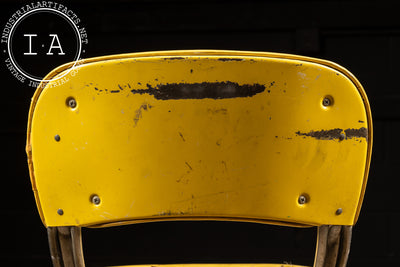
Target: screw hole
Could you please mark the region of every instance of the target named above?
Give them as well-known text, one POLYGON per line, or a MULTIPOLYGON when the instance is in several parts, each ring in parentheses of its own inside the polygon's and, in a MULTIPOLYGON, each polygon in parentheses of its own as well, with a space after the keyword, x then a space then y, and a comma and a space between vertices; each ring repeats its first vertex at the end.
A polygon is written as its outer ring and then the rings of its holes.
POLYGON ((340 208, 336 210, 336 215, 338 215, 342 214, 343 211, 342 208, 340 208))
POLYGON ((301 205, 306 204, 308 202, 308 198, 307 196, 303 194, 304 195, 300 195, 298 199, 298 203, 301 205))
POLYGON ((59 216, 60 214, 60 216, 64 214, 64 213, 63 209, 58 209, 57 212, 59 216))
POLYGON ((97 195, 92 195, 90 198, 90 200, 93 204, 98 205, 99 205, 101 201, 99 196, 97 195))
POLYGON ((60 136, 58 134, 54 136, 55 141, 59 142, 60 140, 60 136))
POLYGON ((68 97, 70 98, 67 98, 66 103, 66 105, 72 109, 76 108, 77 104, 76 100, 72 97, 68 97))
POLYGON ((322 99, 322 104, 324 107, 328 107, 333 105, 333 98, 330 96, 325 96, 323 100, 322 99))

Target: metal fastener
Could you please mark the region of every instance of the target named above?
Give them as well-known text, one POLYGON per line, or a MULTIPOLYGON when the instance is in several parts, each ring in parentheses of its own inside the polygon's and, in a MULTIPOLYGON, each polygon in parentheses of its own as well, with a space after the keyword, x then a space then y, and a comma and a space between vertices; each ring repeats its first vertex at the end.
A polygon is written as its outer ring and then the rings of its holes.
POLYGON ((323 104, 322 102, 323 106, 325 106, 326 107, 331 105, 331 99, 327 97, 326 96, 323 100, 323 104))
POLYGON ((77 103, 75 99, 71 97, 72 98, 68 98, 67 101, 67 105, 71 108, 75 108, 77 105, 77 103))
POLYGON ((54 138, 58 143, 60 141, 60 137, 57 133, 57 136, 56 134, 54 138))
POLYGON ((344 133, 341 133, 339 136, 339 140, 341 141, 345 139, 345 137, 346 137, 344 133))
POLYGON ((307 200, 306 196, 302 195, 300 197, 299 195, 298 201, 299 205, 300 203, 301 205, 306 203, 307 201, 307 200))
POLYGON ((58 209, 57 212, 59 215, 63 215, 64 214, 63 209, 58 209))
POLYGON ((336 210, 336 215, 338 215, 342 214, 343 211, 342 208, 340 208, 336 210))
POLYGON ((96 205, 99 205, 101 201, 98 195, 93 195, 91 198, 91 202, 96 205))

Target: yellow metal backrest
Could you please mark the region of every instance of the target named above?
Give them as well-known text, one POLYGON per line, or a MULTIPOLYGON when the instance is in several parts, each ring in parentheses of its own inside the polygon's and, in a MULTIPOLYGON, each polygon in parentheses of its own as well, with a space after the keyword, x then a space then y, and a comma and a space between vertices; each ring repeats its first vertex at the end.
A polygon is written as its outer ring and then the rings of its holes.
MULTIPOLYGON (((326 224, 353 225, 357 219, 366 185, 372 144, 372 123, 368 100, 360 84, 349 72, 334 63, 310 58, 282 54, 218 51, 176 51, 174 52, 140 53, 91 59, 59 79, 45 84, 37 90, 32 102, 29 119, 27 148, 32 184, 41 218, 46 226, 94 226, 166 219, 218 219, 269 222, 294 225, 321 225, 326 224)), ((46 79, 62 76, 72 65, 65 65, 49 74, 46 79)))

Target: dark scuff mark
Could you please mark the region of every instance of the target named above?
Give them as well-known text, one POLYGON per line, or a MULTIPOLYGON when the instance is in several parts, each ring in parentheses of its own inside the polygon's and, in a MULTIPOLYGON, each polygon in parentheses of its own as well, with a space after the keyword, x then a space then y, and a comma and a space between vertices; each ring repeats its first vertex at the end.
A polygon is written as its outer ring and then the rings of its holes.
POLYGON ((127 84, 130 89, 131 87, 129 83, 127 84))
POLYGON ((174 212, 169 210, 167 211, 160 212, 159 214, 152 215, 155 216, 181 216, 187 214, 191 214, 188 212, 182 212, 184 211, 174 212))
POLYGON ((180 132, 178 132, 180 136, 184 142, 186 141, 182 133, 180 132))
POLYGON ((134 127, 136 127, 138 122, 142 117, 142 112, 143 110, 146 111, 149 109, 150 109, 154 106, 149 105, 151 104, 143 103, 140 107, 140 108, 135 111, 135 116, 133 120, 134 120, 134 127))
POLYGON ((274 86, 275 82, 276 81, 274 81, 270 83, 269 88, 273 86, 274 86))
POLYGON ((262 92, 265 90, 265 85, 259 84, 246 84, 240 85, 235 82, 225 81, 227 82, 212 82, 194 83, 190 84, 186 83, 158 84, 155 88, 148 84, 147 85, 148 89, 134 89, 130 91, 135 94, 147 94, 152 95, 158 100, 181 99, 205 99, 203 98, 219 99, 243 97, 250 97, 262 92))
POLYGON ((118 83, 118 87, 121 89, 119 90, 123 90, 123 89, 118 83))
POLYGON ((96 87, 94 87, 95 90, 100 90, 96 87))
POLYGON ((351 138, 355 137, 360 138, 366 138, 366 140, 368 136, 368 132, 367 128, 363 127, 359 128, 361 129, 355 129, 353 128, 344 130, 345 133, 347 138, 351 138))
POLYGON ((300 131, 296 132, 297 135, 302 136, 306 136, 315 138, 319 140, 330 140, 339 139, 341 134, 343 130, 338 128, 334 128, 336 129, 327 130, 313 131, 311 131, 307 133, 301 133, 300 131))
POLYGON ((190 69, 190 73, 193 73, 193 69, 190 69))
POLYGON ((121 91, 119 90, 111 90, 110 93, 119 93, 121 91))
POLYGON ((296 132, 297 135, 302 136, 312 137, 317 139, 320 140, 333 140, 337 139, 340 141, 344 139, 343 132, 345 133, 345 139, 358 138, 365 138, 367 141, 368 135, 368 131, 365 127, 361 127, 363 128, 357 129, 351 128, 343 130, 344 129, 337 128, 329 130, 327 130, 311 131, 307 133, 303 133, 299 131, 296 132))
POLYGON ((212 114, 221 114, 226 115, 227 113, 227 109, 225 108, 217 109, 213 109, 209 108, 207 111, 212 114))
POLYGON ((190 166, 188 162, 185 162, 185 164, 190 168, 188 169, 193 170, 191 166, 190 166))
POLYGON ((229 61, 244 61, 244 59, 238 58, 219 58, 218 61, 224 61, 222 62, 229 61))
POLYGON ((227 171, 227 169, 228 171, 227 166, 225 161, 221 161, 221 162, 224 166, 225 171, 227 171))
POLYGON ((360 123, 364 123, 365 122, 361 120, 357 121, 360 123))
POLYGON ((302 66, 303 64, 301 62, 300 64, 296 64, 295 66, 302 66))
POLYGON ((164 60, 181 60, 186 58, 183 57, 172 57, 168 58, 164 58, 164 60))

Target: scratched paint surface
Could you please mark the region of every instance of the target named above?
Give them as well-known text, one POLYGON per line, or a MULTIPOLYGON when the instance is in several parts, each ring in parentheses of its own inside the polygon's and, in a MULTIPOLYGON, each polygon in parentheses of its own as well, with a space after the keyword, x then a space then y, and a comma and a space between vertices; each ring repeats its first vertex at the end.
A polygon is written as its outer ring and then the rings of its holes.
POLYGON ((362 192, 368 147, 368 116, 360 93, 351 80, 340 72, 320 64, 292 59, 242 56, 238 57, 195 55, 170 58, 161 55, 152 57, 120 59, 96 62, 81 66, 76 76, 67 76, 70 82, 53 88, 49 85, 41 93, 33 114, 31 140, 33 164, 37 194, 46 225, 91 225, 129 220, 184 217, 262 219, 314 225, 323 224, 353 224, 362 192), (71 109, 65 104, 66 98, 73 96, 77 102, 77 108, 71 109), (100 205, 91 204, 89 197, 96 193, 101 199, 100 205), (325 107, 321 103, 326 96, 334 98, 332 106, 325 107), (308 195, 307 204, 297 204, 300 194, 308 195), (339 216, 334 212, 341 207, 344 212, 339 216), (59 143, 53 139, 57 133, 61 137, 59 143), (63 209, 63 216, 57 214, 57 209, 63 209))

